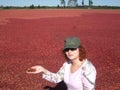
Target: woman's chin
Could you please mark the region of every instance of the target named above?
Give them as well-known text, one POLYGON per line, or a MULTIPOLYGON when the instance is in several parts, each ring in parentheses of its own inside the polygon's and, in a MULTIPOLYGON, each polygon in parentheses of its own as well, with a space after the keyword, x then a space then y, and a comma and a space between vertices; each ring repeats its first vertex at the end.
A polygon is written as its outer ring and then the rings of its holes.
POLYGON ((69 58, 72 62, 74 59, 73 57, 69 57, 69 58))

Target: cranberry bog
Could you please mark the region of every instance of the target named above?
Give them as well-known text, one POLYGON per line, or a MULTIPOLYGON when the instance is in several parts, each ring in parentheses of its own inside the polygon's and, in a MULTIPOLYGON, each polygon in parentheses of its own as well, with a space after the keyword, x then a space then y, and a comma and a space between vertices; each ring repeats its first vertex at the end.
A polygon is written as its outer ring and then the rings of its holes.
POLYGON ((72 9, 54 9, 36 10, 25 9, 21 10, 0 10, 0 90, 42 90, 46 86, 54 87, 57 85, 42 79, 42 74, 27 74, 26 71, 29 67, 36 65, 41 65, 53 72, 57 72, 57 71, 62 65, 65 61, 64 55, 63 55, 62 51, 64 43, 63 39, 69 36, 75 36, 80 37, 83 45, 86 49, 88 59, 95 65, 97 72, 96 86, 96 90, 120 90, 120 10, 94 10, 90 9, 86 10, 72 9))

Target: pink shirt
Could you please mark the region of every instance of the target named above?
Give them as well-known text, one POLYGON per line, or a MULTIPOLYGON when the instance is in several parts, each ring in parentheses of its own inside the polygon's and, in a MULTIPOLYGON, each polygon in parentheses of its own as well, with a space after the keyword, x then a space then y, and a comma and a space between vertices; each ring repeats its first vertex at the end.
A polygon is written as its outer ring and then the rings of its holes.
POLYGON ((82 79, 81 81, 82 75, 82 71, 80 67, 76 72, 72 73, 71 72, 70 70, 71 64, 67 64, 69 65, 66 65, 65 69, 64 82, 66 83, 68 90, 83 90, 82 79))

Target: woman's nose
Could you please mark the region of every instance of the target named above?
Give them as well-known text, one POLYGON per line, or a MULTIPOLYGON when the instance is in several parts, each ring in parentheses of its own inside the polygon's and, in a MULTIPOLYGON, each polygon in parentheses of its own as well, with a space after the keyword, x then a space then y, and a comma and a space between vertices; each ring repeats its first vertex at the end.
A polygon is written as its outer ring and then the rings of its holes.
POLYGON ((68 52, 72 52, 73 51, 69 49, 68 52))

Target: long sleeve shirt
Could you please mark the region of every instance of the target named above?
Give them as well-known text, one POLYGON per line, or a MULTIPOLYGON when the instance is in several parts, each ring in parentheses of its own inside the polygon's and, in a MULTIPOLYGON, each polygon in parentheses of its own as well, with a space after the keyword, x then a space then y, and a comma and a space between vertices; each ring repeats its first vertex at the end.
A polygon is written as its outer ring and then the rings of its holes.
POLYGON ((79 69, 73 73, 70 72, 71 63, 67 61, 67 63, 66 61, 57 73, 53 73, 49 71, 47 71, 47 74, 43 74, 43 78, 51 82, 58 83, 62 81, 63 79, 66 84, 68 89, 69 90, 95 90, 95 86, 96 74, 96 70, 94 66, 90 61, 86 59, 85 61, 79 69))

